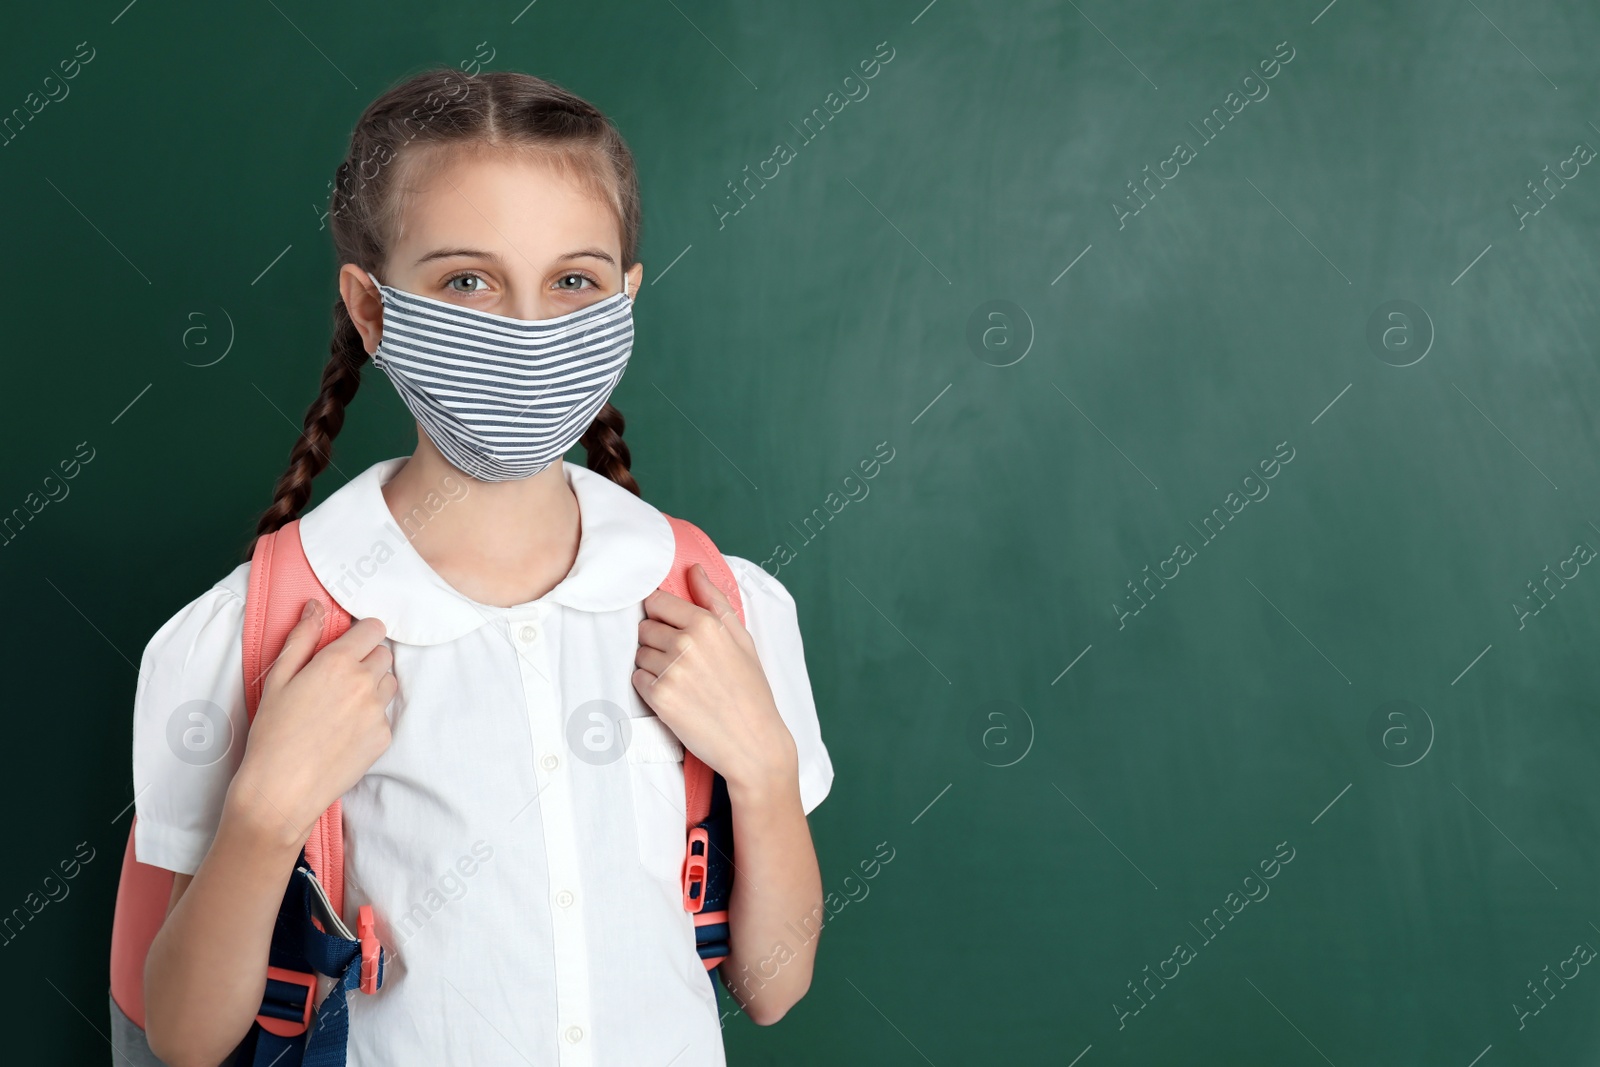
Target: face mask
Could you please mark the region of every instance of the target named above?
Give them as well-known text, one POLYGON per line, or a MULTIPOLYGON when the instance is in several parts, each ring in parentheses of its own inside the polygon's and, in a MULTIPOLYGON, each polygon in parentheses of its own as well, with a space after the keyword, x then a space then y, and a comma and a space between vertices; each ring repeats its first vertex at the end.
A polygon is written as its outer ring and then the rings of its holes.
POLYGON ((460 470, 484 482, 520 479, 536 474, 564 455, 582 437, 625 372, 633 341, 632 301, 625 291, 579 310, 549 319, 525 320, 488 313, 385 286, 369 271, 368 276, 378 285, 384 309, 381 340, 371 361, 388 376, 405 405, 443 455, 460 470))

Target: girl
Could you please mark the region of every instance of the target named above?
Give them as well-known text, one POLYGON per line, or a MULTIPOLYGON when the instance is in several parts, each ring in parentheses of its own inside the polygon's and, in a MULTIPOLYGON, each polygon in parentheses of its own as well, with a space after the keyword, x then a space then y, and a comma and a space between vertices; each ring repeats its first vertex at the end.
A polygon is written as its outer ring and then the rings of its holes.
POLYGON ((754 1022, 775 1023, 809 988, 822 909, 821 882, 805 816, 826 796, 833 774, 812 701, 793 599, 763 568, 731 556, 747 623, 700 569, 689 572, 693 603, 655 589, 673 560, 673 533, 630 476, 621 414, 606 402, 631 352, 631 305, 639 290, 639 196, 631 154, 614 127, 591 104, 531 75, 434 70, 399 84, 365 109, 337 177, 328 218, 341 267, 332 354, 259 534, 298 518, 306 557, 331 596, 358 621, 314 656, 321 614, 312 604, 266 676, 260 708, 246 735, 240 644, 248 561, 177 613, 147 645, 135 704, 136 858, 176 873, 169 911, 146 960, 146 1031, 152 1051, 174 1067, 218 1064, 241 1042, 261 1005, 270 932, 294 862, 318 814, 342 797, 346 835, 346 919, 370 902, 388 958, 381 990, 349 998, 351 1065, 498 1063, 689 1066, 724 1063, 717 1007, 681 897, 684 747, 723 775, 735 817, 735 879, 724 981, 754 1022), (415 453, 370 466, 301 517, 370 356, 419 422, 415 453), (578 323, 572 359, 538 371, 461 340, 497 315, 527 327, 578 323), (598 760, 580 739, 597 721, 621 717, 633 728, 625 758, 598 760), (198 713, 233 738, 209 763, 174 741, 198 713), (560 458, 581 439, 587 469, 560 458))

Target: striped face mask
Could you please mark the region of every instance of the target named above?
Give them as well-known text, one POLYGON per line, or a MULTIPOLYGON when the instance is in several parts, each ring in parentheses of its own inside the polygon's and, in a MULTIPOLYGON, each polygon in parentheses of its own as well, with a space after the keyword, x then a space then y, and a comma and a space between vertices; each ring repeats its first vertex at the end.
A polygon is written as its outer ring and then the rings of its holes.
POLYGON ((579 310, 548 319, 524 320, 467 308, 385 286, 369 272, 383 302, 382 336, 371 361, 388 376, 403 402, 447 460, 467 474, 482 481, 505 481, 532 476, 563 456, 583 435, 625 372, 633 341, 632 301, 625 291, 579 310))

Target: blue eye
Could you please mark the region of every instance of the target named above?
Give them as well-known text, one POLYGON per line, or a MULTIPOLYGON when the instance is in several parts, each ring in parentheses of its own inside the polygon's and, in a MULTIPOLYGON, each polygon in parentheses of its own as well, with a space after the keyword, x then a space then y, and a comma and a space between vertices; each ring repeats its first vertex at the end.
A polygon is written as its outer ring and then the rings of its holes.
POLYGON ((471 273, 465 273, 453 276, 447 279, 445 284, 459 293, 469 294, 482 291, 481 287, 469 288, 462 288, 455 285, 456 282, 470 280, 480 283, 484 281, 481 276, 471 273))
POLYGON ((572 279, 576 279, 580 282, 588 282, 591 287, 596 284, 593 279, 584 274, 574 272, 563 276, 558 282, 557 287, 571 291, 583 288, 582 284, 575 286, 567 285, 563 284, 572 279))

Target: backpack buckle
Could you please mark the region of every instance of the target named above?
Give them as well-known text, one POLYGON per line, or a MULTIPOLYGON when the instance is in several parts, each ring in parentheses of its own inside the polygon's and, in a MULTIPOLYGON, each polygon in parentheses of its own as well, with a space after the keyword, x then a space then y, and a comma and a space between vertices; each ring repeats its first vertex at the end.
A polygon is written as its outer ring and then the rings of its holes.
POLYGON ((310 1025, 318 982, 316 974, 269 966, 261 1011, 255 1018, 263 1030, 281 1037, 295 1037, 305 1032, 310 1025), (303 1003, 297 1003, 298 993, 302 988, 304 992, 303 1003))
POLYGON ((375 928, 375 916, 371 905, 364 904, 358 908, 358 933, 361 950, 360 986, 362 992, 370 994, 378 990, 381 967, 381 946, 377 938, 375 928))
POLYGON ((709 834, 703 826, 696 826, 689 830, 683 874, 683 903, 687 911, 697 913, 703 908, 705 901, 705 892, 708 867, 709 834))

